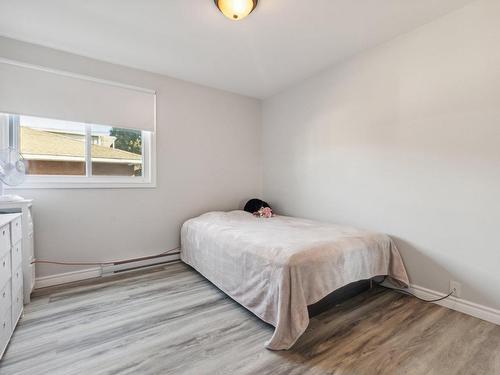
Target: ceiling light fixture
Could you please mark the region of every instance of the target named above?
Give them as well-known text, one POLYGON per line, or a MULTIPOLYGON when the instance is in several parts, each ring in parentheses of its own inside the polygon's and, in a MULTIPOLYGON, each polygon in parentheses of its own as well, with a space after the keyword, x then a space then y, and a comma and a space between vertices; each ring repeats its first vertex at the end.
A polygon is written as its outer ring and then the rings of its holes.
POLYGON ((240 20, 244 18, 250 14, 257 6, 258 0, 214 0, 216 5, 221 12, 228 18, 235 20, 240 20))

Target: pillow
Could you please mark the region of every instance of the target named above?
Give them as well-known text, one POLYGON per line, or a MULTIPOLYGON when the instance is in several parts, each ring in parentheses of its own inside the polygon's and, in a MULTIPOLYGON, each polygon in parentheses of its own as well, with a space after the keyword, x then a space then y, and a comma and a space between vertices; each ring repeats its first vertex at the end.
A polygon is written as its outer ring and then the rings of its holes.
POLYGON ((244 211, 248 212, 253 214, 258 211, 263 207, 267 207, 271 208, 269 204, 266 202, 255 198, 250 200, 245 204, 244 211))

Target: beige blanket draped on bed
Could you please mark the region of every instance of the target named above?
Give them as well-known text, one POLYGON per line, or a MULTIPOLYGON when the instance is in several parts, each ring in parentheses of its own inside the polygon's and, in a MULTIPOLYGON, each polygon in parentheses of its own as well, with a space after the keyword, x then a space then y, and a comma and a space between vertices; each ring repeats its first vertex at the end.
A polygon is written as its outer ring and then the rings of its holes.
POLYGON ((283 216, 277 216, 268 219, 258 218, 243 211, 211 212, 189 220, 183 226, 181 232, 181 259, 194 268, 224 292, 266 322, 275 327, 274 334, 266 344, 267 349, 278 350, 289 349, 307 328, 309 321, 307 306, 317 302, 335 290, 350 283, 382 275, 386 275, 408 286, 408 277, 400 255, 394 243, 387 235, 360 230, 354 228, 283 216))

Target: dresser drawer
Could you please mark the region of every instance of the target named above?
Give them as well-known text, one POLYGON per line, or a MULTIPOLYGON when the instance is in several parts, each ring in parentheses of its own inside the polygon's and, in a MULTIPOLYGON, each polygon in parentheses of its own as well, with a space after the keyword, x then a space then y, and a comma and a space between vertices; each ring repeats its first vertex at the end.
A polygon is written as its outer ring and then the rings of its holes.
POLYGON ((12 269, 17 269, 22 263, 22 241, 18 241, 15 245, 12 246, 11 255, 12 253, 11 257, 12 269))
POLYGON ((22 215, 11 222, 11 235, 12 243, 16 243, 22 239, 22 215))
POLYGON ((11 281, 12 285, 12 289, 13 293, 17 292, 20 287, 22 290, 23 278, 22 268, 20 265, 16 270, 12 272, 12 277, 11 281))
POLYGON ((6 310, 10 310, 11 304, 11 294, 12 296, 11 289, 11 284, 10 280, 9 280, 0 292, 0 317, 6 310))
POLYGON ((12 333, 11 314, 10 308, 9 310, 3 312, 0 316, 0 356, 3 353, 7 345, 12 333))
POLYGON ((22 287, 18 289, 18 290, 14 292, 12 300, 12 323, 15 327, 22 311, 23 307, 23 289, 22 287))
POLYGON ((11 277, 11 259, 10 252, 8 252, 1 258, 0 259, 0 288, 3 289, 3 288, 7 282, 11 277))
POLYGON ((9 252, 11 243, 10 242, 10 225, 8 224, 0 228, 0 259, 3 257, 6 252, 9 252))

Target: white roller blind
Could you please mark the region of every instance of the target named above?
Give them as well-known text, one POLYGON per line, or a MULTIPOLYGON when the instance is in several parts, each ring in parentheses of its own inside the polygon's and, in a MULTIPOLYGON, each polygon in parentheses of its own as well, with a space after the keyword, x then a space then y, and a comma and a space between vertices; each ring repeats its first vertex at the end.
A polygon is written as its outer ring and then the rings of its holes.
POLYGON ((0 112, 6 113, 27 115, 72 121, 105 125, 149 131, 154 131, 155 121, 155 95, 152 91, 67 73, 0 60, 0 112))

